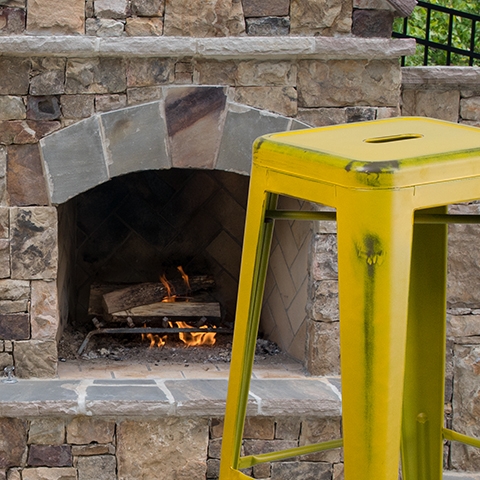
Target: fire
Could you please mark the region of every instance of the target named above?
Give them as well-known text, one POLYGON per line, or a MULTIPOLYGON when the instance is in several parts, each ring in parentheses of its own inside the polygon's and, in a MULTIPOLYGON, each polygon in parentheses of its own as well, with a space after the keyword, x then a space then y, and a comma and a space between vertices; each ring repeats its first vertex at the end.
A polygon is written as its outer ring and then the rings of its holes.
POLYGON ((164 274, 160 276, 160 280, 161 282, 165 287, 167 292, 166 296, 160 301, 168 303, 175 302, 176 297, 173 286, 171 284, 167 279, 165 275, 164 274))
MULTIPOLYGON (((179 335, 180 340, 185 343, 185 345, 189 346, 210 345, 214 345, 216 341, 216 332, 180 332, 179 335)), ((192 327, 185 322, 181 321, 176 321, 177 328, 190 328, 192 327)), ((206 326, 199 327, 203 329, 209 328, 206 326)), ((172 321, 169 325, 173 326, 172 321)))
MULTIPOLYGON (((164 346, 166 342, 167 336, 168 335, 161 336, 156 334, 152 334, 150 333, 146 334, 142 333, 141 335, 142 341, 147 340, 151 341, 150 342, 149 348, 154 348, 155 346, 160 347, 164 346)), ((146 324, 144 324, 144 328, 146 328, 146 324)))
POLYGON ((177 269, 180 273, 188 290, 190 291, 191 289, 188 276, 184 271, 182 266, 178 266, 177 269))
MULTIPOLYGON (((214 345, 216 342, 216 332, 179 332, 179 339, 187 346, 214 345)), ((166 290, 166 295, 160 302, 172 303, 177 301, 177 296, 173 287, 164 274, 159 277, 166 290)), ((149 334, 142 334, 142 340, 149 340, 150 344, 149 348, 157 347, 161 347, 165 345, 167 339, 167 335, 162 336, 155 334, 147 333, 149 334)), ((194 328, 185 322, 181 321, 169 321, 170 328, 194 328)), ((190 290, 189 278, 180 265, 177 268, 181 275, 184 282, 188 290, 190 290)), ((207 329, 207 326, 203 326, 199 329, 207 329)), ((188 301, 187 297, 184 301, 188 301)))

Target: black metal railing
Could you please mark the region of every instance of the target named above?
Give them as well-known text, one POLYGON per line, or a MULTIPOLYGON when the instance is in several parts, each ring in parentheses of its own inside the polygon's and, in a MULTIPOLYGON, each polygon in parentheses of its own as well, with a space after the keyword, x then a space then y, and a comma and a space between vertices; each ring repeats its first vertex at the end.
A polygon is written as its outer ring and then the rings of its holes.
MULTIPOLYGON (((416 22, 415 28, 412 28, 412 17, 408 17, 403 20, 403 28, 395 28, 402 31, 394 31, 393 36, 397 38, 414 38, 418 45, 423 46, 423 65, 436 64, 450 65, 454 64, 467 65, 480 65, 480 40, 480 19, 480 15, 461 11, 422 1, 418 1, 416 9, 424 9, 420 22, 416 22), (442 32, 438 29, 439 19, 442 24, 442 32), (458 31, 462 31, 462 38, 459 38, 458 31), (420 23, 422 27, 418 28, 420 23)), ((405 65, 405 56, 402 60, 402 65, 405 65)))

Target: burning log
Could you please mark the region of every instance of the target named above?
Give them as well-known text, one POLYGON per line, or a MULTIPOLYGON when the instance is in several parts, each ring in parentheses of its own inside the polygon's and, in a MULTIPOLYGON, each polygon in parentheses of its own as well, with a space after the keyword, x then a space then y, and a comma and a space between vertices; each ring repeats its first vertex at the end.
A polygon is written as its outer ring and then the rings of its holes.
MULTIPOLYGON (((159 303, 170 293, 166 285, 162 283, 144 283, 127 287, 107 293, 103 294, 103 309, 108 314, 114 314, 137 307, 159 303)), ((188 286, 183 279, 173 280, 169 281, 169 285, 173 288, 177 296, 185 296, 197 291, 208 289, 214 287, 214 280, 212 276, 202 275, 190 277, 188 286)))

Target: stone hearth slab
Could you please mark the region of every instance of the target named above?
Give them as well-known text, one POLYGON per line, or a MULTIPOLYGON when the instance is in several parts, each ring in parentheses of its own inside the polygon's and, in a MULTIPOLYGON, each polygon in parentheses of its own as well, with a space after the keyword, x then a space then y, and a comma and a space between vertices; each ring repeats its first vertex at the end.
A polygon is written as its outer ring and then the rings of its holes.
MULTIPOLYGON (((227 389, 227 379, 193 379, 171 380, 155 379, 91 380, 20 380, 14 384, 0 384, 0 410, 3 416, 21 417, 69 415, 122 416, 197 416, 202 417, 223 416, 227 389)), ((248 415, 273 416, 289 416, 292 412, 313 417, 339 416, 341 411, 341 401, 337 389, 325 378, 308 378, 304 379, 252 379, 248 411, 248 415)))

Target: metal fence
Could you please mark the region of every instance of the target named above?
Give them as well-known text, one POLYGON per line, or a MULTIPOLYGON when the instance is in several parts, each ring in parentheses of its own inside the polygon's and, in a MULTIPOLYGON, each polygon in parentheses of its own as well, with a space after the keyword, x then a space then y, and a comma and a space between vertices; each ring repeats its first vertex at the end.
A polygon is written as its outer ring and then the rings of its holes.
MULTIPOLYGON (((417 43, 417 52, 414 64, 422 65, 422 48, 423 50, 423 65, 480 65, 480 15, 460 11, 419 0, 415 11, 416 17, 408 17, 403 20, 401 25, 395 24, 393 36, 397 38, 414 38, 417 43)), ((405 56, 402 60, 402 66, 406 63, 405 56)))

